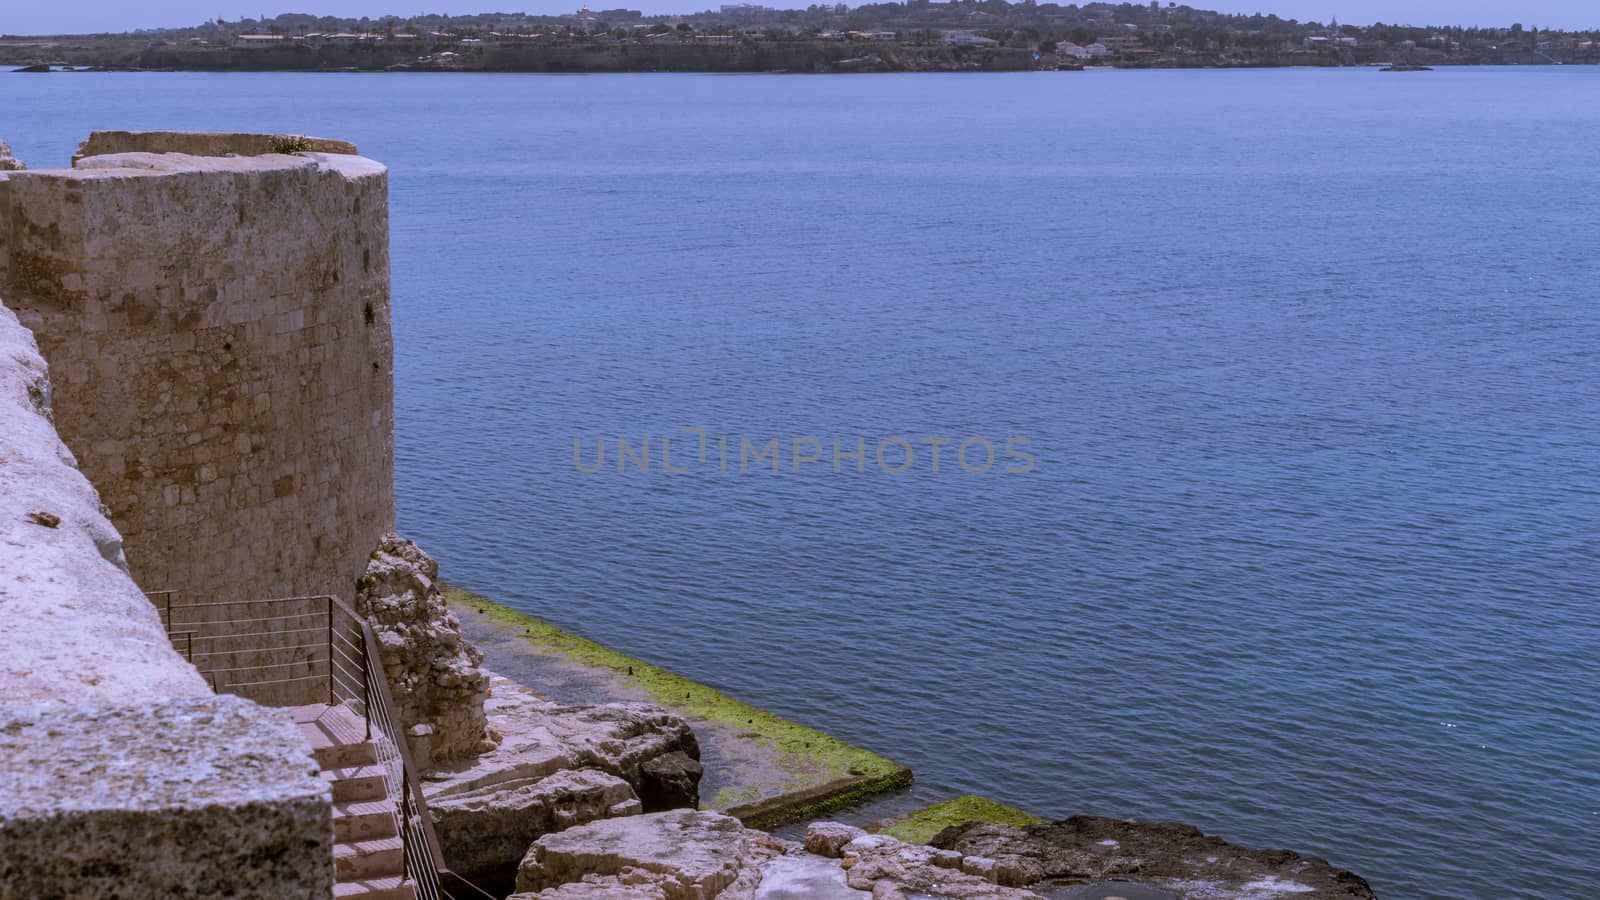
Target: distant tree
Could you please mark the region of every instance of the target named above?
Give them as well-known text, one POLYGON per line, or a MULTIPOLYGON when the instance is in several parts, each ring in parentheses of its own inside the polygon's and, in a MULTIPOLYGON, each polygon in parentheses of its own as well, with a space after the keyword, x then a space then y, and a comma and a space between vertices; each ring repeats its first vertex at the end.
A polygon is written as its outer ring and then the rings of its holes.
POLYGON ((1046 39, 1039 42, 1037 49, 1042 53, 1054 53, 1058 46, 1056 41, 1052 39, 1046 39))

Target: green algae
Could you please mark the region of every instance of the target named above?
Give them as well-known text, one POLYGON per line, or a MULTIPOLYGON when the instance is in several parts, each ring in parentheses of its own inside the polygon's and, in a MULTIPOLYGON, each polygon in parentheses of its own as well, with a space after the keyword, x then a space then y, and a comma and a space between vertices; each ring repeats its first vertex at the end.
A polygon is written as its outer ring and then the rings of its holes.
POLYGON ((793 802, 785 802, 789 795, 764 799, 747 790, 724 790, 707 802, 706 808, 730 811, 759 828, 812 815, 818 815, 859 802, 869 796, 909 784, 913 777, 908 769, 888 759, 824 733, 730 697, 721 692, 462 589, 441 584, 442 593, 453 606, 473 608, 490 621, 539 649, 585 667, 610 670, 618 683, 637 685, 656 703, 687 717, 721 726, 775 750, 780 769, 792 780, 793 802))
POLYGON ((966 795, 950 800, 935 804, 894 820, 880 828, 878 832, 908 843, 926 843, 945 828, 974 821, 1021 827, 1041 823, 1045 821, 1023 811, 977 795, 966 795))

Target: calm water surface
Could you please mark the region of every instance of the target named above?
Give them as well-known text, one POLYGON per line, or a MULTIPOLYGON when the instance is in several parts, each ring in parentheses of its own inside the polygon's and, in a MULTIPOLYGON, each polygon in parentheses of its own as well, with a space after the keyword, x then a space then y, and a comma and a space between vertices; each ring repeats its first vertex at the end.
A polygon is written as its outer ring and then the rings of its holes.
MULTIPOLYGON (((1383 897, 1600 897, 1600 222, 1600 70, 1571 67, 1390 76, 1370 71, 1167 72, 898 77, 111 75, 0 76, 0 132, 30 164, 62 164, 89 127, 293 130, 348 138, 391 167, 402 528, 439 556, 450 579, 908 763, 937 789, 982 792, 1047 815, 1086 813, 1184 820, 1242 842, 1312 851, 1368 876, 1383 897), (898 477, 879 471, 871 451, 887 435, 1032 439, 1034 473, 970 475, 926 456, 898 477), (783 471, 659 473, 659 440, 687 425, 739 439, 784 441, 783 471), (572 438, 655 440, 652 474, 581 474, 572 463, 572 438), (867 474, 832 473, 832 437, 868 439, 867 474), (824 461, 790 473, 791 438, 818 437, 824 461)), ((674 465, 694 455, 680 434, 674 465)))

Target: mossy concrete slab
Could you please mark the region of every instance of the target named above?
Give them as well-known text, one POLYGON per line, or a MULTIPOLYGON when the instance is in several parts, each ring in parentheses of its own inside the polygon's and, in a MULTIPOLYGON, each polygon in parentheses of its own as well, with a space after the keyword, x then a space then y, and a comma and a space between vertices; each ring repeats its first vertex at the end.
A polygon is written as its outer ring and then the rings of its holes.
POLYGON ((911 783, 913 774, 905 766, 717 691, 459 588, 444 585, 444 594, 462 624, 463 634, 485 654, 485 666, 559 702, 578 704, 636 701, 654 702, 686 718, 697 734, 707 774, 701 784, 702 808, 728 813, 752 827, 771 828, 790 821, 821 816, 911 783))
POLYGON ((1023 827, 1045 822, 1032 814, 977 795, 967 795, 935 804, 880 824, 873 830, 908 843, 926 843, 946 827, 975 822, 982 822, 1023 827))

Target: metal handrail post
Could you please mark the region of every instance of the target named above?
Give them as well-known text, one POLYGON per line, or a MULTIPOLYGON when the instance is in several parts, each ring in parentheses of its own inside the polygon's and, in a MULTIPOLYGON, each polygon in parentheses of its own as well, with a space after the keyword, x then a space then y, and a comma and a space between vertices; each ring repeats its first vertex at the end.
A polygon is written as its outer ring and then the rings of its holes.
POLYGON ((409 836, 411 814, 410 809, 410 793, 407 783, 402 779, 401 793, 402 797, 401 821, 399 830, 402 843, 402 857, 403 863, 402 880, 410 877, 412 868, 409 853, 409 836))
POLYGON ((363 672, 363 707, 366 731, 366 740, 371 741, 372 721, 372 682, 373 676, 367 643, 363 638, 361 645, 361 661, 363 672))
POLYGON ((333 620, 334 602, 331 594, 326 601, 327 629, 327 656, 329 688, 329 706, 336 706, 334 673, 333 640, 334 631, 333 620))

